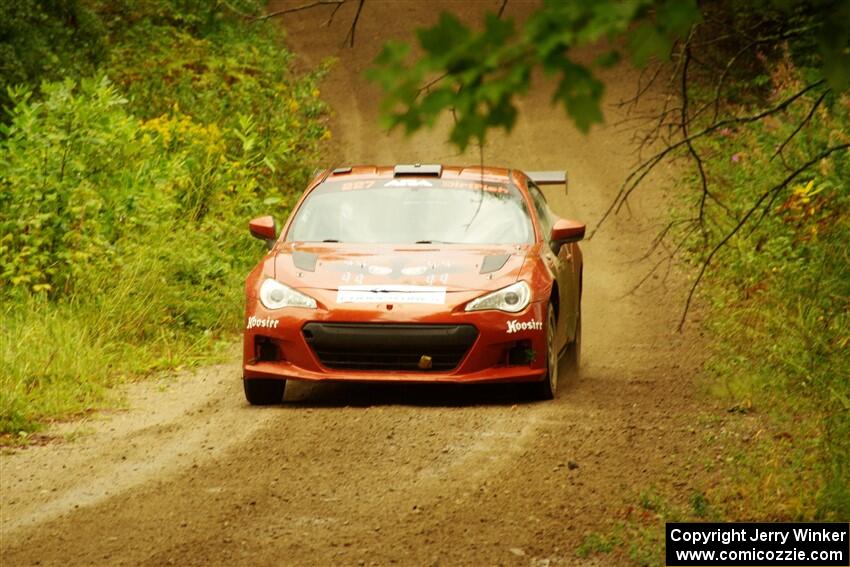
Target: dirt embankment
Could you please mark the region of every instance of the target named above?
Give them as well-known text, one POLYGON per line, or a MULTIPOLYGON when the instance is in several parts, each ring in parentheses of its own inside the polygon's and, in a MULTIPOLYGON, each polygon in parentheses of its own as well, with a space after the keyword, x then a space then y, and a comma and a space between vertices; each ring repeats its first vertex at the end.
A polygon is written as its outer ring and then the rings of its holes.
MULTIPOLYGON (((130 388, 130 409, 69 426, 85 432, 80 438, 1 456, 2 565, 388 565, 576 565, 573 551, 585 533, 619 515, 636 492, 651 486, 677 485, 685 493, 691 480, 680 470, 695 445, 693 382, 699 353, 692 336, 674 333, 682 293, 674 278, 628 293, 649 266, 636 261, 647 248, 665 212, 661 192, 650 184, 637 195, 628 214, 614 218, 591 242, 585 243, 584 372, 580 380, 564 385, 559 399, 549 403, 517 403, 511 387, 464 388, 357 385, 291 386, 284 406, 259 409, 244 404, 237 363, 130 388)), ((379 91, 362 79, 362 73, 386 38, 412 38, 412 28, 433 22, 446 6, 471 23, 498 2, 383 2, 369 0, 359 21, 354 49, 341 47, 356 3, 347 3, 325 27, 331 6, 290 14, 283 19, 292 45, 306 66, 336 55, 340 60, 324 84, 323 95, 335 110, 331 163, 414 162, 478 163, 477 149, 461 156, 444 143, 445 125, 409 139, 383 133, 376 124, 379 91)), ((512 136, 494 138, 483 153, 486 163, 533 169, 566 167, 571 179, 570 195, 547 189, 556 212, 593 223, 609 204, 634 158, 633 132, 614 125, 624 114, 609 104, 633 96, 637 73, 623 66, 606 74, 608 124, 582 137, 550 102, 546 83, 534 84, 512 136)), ((506 15, 519 17, 531 7, 512 0, 506 15)))

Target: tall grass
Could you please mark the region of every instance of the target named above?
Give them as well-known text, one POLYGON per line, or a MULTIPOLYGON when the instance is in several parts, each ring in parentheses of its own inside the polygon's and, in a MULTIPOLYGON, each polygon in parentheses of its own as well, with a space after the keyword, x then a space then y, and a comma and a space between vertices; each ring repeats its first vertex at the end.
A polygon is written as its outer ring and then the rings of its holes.
POLYGON ((214 294, 167 282, 174 272, 166 257, 158 259, 140 255, 128 259, 111 271, 94 270, 77 291, 60 299, 51 299, 45 294, 26 294, 18 301, 5 303, 0 318, 0 431, 17 433, 37 430, 45 420, 79 414, 117 401, 109 389, 113 385, 161 370, 189 366, 221 357, 240 321, 241 301, 241 281, 237 274, 220 282, 223 288, 214 294), (196 298, 206 303, 205 307, 196 305, 196 298), (199 319, 192 311, 200 311, 205 315, 199 319))
POLYGON ((121 18, 112 18, 113 3, 90 2, 92 13, 101 17, 109 31, 109 51, 91 77, 17 86, 8 93, 12 104, 6 121, 0 127, 0 434, 36 431, 46 420, 61 418, 114 402, 111 385, 158 370, 216 359, 223 343, 232 340, 241 322, 243 279, 264 248, 247 234, 246 221, 266 212, 283 217, 315 164, 319 143, 327 136, 316 82, 319 75, 294 76, 277 27, 248 22, 217 4, 182 5, 171 0, 127 4, 121 18))

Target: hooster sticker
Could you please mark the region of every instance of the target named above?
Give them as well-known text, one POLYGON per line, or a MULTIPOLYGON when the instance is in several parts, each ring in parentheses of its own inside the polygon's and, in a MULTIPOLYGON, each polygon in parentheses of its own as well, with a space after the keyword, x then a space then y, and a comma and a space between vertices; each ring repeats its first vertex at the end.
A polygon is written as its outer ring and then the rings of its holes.
POLYGON ((251 316, 248 320, 246 327, 249 330, 255 328, 277 328, 279 324, 279 321, 268 317, 264 318, 260 318, 255 316, 251 316))
POLYGON ((536 320, 522 321, 512 320, 507 322, 507 333, 510 334, 521 331, 532 330, 542 330, 543 324, 541 321, 536 320))

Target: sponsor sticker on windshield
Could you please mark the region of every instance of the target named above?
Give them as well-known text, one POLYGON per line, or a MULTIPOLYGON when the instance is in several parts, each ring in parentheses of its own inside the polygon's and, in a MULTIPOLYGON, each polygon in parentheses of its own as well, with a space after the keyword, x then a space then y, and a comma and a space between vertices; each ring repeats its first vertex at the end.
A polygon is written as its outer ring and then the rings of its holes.
POLYGON ((432 304, 436 305, 445 303, 446 293, 446 287, 403 285, 355 285, 351 286, 339 286, 336 303, 385 303, 408 304, 432 304))
POLYGON ((503 184, 491 183, 483 183, 478 181, 458 180, 444 180, 441 186, 445 188, 449 188, 486 191, 487 192, 501 194, 507 194, 511 191, 503 184))
POLYGON ((431 187, 434 185, 429 181, 424 179, 410 178, 408 179, 393 179, 383 184, 384 187, 431 187))
POLYGON ((467 179, 437 179, 433 180, 411 177, 412 178, 374 179, 340 182, 327 182, 322 185, 332 190, 337 189, 345 192, 383 187, 387 188, 396 187, 416 188, 420 187, 482 191, 497 194, 509 194, 510 190, 507 185, 501 183, 467 179))

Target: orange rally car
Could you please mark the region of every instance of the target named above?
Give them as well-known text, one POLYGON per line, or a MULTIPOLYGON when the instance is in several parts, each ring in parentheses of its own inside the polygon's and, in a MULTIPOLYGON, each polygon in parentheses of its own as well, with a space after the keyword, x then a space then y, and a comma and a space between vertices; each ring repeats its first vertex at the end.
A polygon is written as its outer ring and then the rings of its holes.
POLYGON ((385 381, 477 383, 486 382, 526 382, 535 395, 546 400, 557 394, 559 357, 566 355, 571 373, 579 369, 581 331, 582 254, 577 243, 584 237, 585 224, 555 217, 538 185, 566 183, 566 172, 526 172, 501 168, 453 167, 414 164, 384 167, 358 166, 323 171, 316 175, 295 207, 279 238, 273 217, 260 217, 249 222, 251 234, 267 242, 270 250, 247 277, 243 370, 244 393, 251 404, 273 404, 282 402, 286 380, 385 381))

